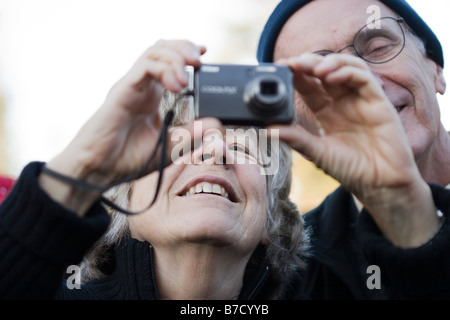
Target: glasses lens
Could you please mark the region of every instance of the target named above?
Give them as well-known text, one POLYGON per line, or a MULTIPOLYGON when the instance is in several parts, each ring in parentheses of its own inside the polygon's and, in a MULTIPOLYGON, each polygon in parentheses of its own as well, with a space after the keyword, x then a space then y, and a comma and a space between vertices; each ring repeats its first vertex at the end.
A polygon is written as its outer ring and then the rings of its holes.
POLYGON ((354 41, 354 48, 358 55, 365 60, 372 63, 384 63, 393 59, 402 51, 405 42, 405 38, 403 30, 399 23, 396 19, 387 17, 376 20, 362 28, 356 35, 354 41))

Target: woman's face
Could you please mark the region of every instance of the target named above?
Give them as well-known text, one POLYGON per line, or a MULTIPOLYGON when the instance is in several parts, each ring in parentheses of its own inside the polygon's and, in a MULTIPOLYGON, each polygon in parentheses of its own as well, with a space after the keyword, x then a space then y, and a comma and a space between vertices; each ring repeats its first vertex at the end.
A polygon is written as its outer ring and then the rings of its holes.
MULTIPOLYGON (((177 164, 173 164, 165 168, 161 187, 157 201, 149 210, 142 214, 128 217, 132 237, 150 242, 154 246, 171 246, 189 243, 195 243, 219 246, 232 246, 246 253, 254 249, 263 238, 266 220, 266 176, 261 173, 261 167, 258 163, 258 137, 243 130, 239 131, 227 130, 227 134, 223 135, 217 131, 205 136, 201 147, 183 156, 177 164)), ((148 205, 153 198, 157 182, 157 172, 134 182, 130 200, 131 209, 140 210, 148 205)))

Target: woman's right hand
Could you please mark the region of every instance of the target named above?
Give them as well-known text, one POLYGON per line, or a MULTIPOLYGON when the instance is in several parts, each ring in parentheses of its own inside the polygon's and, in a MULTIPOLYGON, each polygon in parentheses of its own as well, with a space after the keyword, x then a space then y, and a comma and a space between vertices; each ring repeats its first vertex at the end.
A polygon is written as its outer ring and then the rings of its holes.
MULTIPOLYGON (((117 182, 141 170, 155 147, 162 125, 158 109, 164 88, 178 94, 188 83, 185 65, 200 66, 200 56, 206 52, 206 48, 185 40, 160 40, 143 53, 128 72, 112 87, 103 104, 98 110, 84 125, 65 150, 46 164, 48 168, 61 174, 97 186, 106 186, 117 182)), ((41 187, 55 200, 67 208, 82 215, 101 195, 101 191, 88 190, 62 182, 46 174, 40 174, 39 181, 41 187)))

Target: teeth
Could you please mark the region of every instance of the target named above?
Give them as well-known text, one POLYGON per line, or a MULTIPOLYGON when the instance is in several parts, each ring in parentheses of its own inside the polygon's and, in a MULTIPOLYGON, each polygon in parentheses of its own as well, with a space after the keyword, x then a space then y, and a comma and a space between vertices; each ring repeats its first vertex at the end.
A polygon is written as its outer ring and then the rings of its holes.
POLYGON ((220 185, 216 184, 212 185, 212 192, 216 194, 222 194, 222 189, 221 191, 222 187, 220 185))
POLYGON ((213 189, 212 185, 208 183, 204 183, 203 186, 203 192, 206 193, 211 193, 213 189))
POLYGON ((201 182, 196 185, 191 187, 186 193, 185 196, 194 195, 194 194, 203 193, 211 193, 219 195, 224 197, 228 199, 228 193, 224 190, 226 189, 218 184, 213 184, 206 182, 201 182))

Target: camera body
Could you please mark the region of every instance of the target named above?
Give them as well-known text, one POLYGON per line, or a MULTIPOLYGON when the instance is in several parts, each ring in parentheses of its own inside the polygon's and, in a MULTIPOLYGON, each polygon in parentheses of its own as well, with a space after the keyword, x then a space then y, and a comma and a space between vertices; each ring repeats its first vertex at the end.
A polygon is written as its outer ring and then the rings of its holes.
POLYGON ((288 67, 268 63, 259 65, 219 64, 203 64, 198 69, 188 68, 190 90, 194 93, 191 102, 194 108, 195 118, 206 117, 216 117, 224 124, 265 126, 276 123, 281 124, 291 123, 294 119, 292 73, 288 67))

